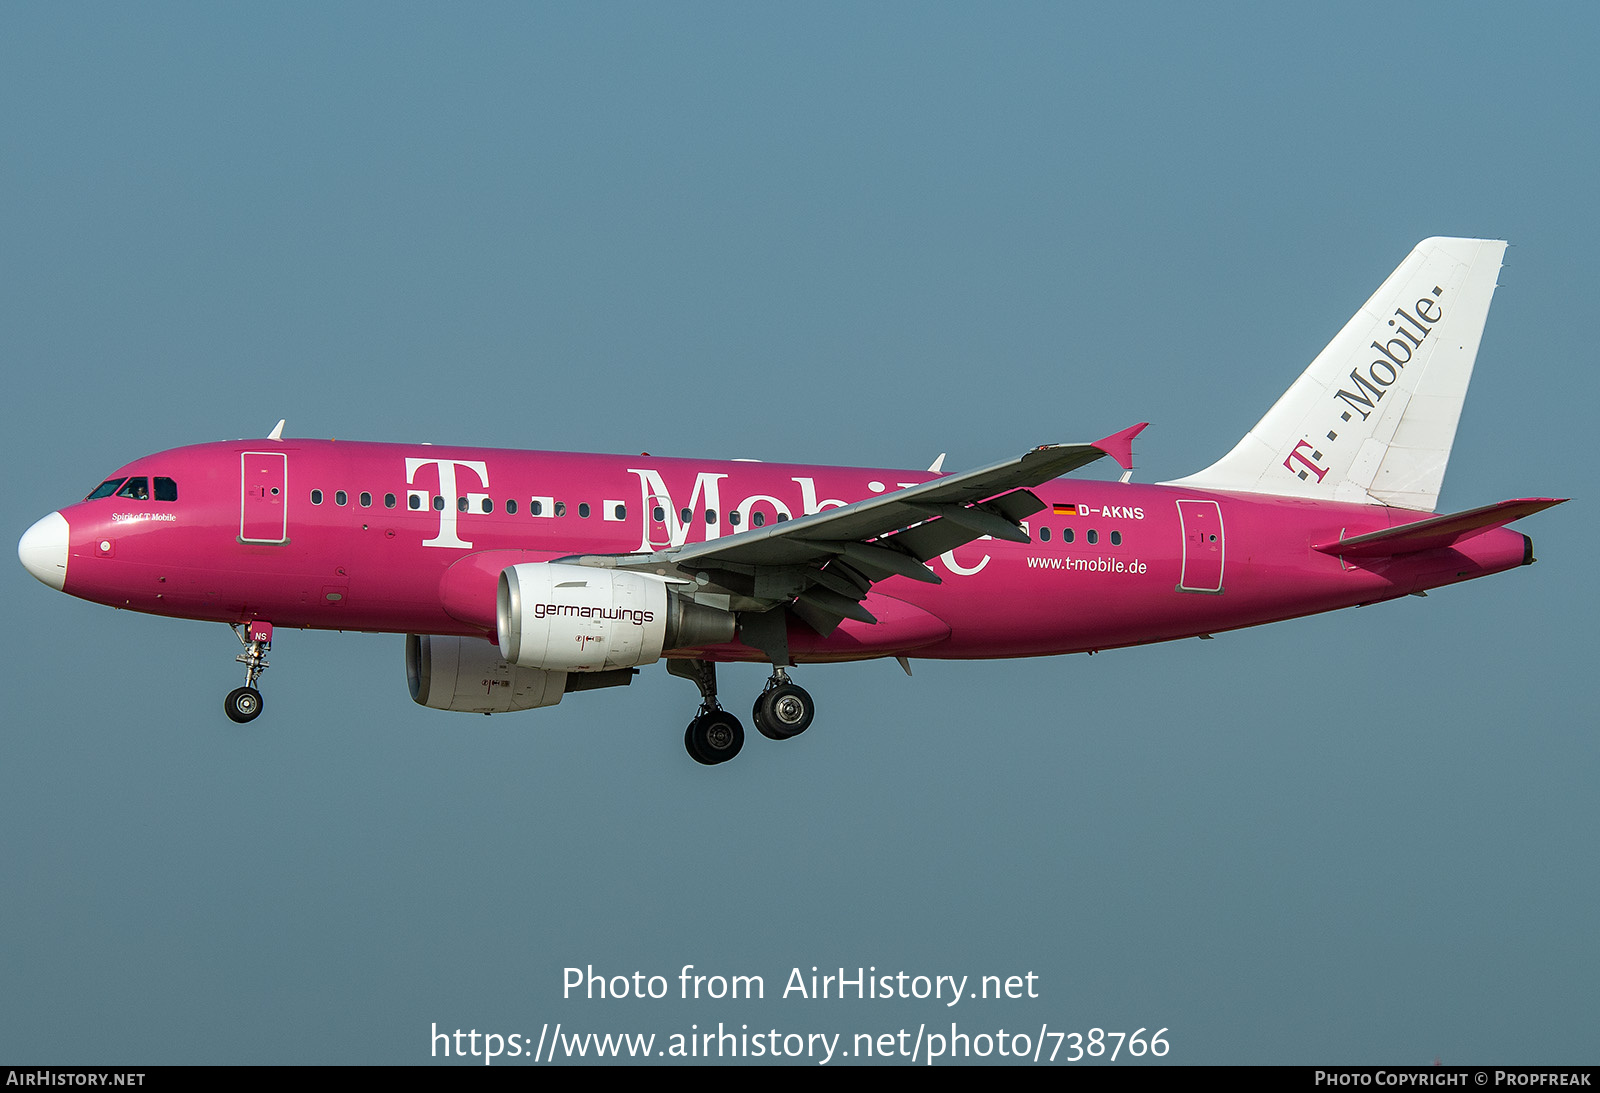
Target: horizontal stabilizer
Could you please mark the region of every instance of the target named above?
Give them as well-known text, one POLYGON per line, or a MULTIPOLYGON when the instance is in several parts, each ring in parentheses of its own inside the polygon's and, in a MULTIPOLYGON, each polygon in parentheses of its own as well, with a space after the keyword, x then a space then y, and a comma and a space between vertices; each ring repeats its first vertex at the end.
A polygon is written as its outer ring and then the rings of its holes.
POLYGON ((1446 547, 1561 503, 1568 499, 1527 498, 1510 500, 1458 513, 1445 515, 1329 543, 1315 545, 1313 549, 1327 554, 1348 557, 1386 557, 1446 547))

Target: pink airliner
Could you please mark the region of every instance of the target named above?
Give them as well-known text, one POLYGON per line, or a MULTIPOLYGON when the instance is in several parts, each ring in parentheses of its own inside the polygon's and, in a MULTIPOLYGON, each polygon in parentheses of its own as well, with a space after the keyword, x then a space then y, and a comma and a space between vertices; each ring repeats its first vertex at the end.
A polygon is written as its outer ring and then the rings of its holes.
POLYGON ((1503 526, 1561 501, 1534 497, 1433 516, 1505 246, 1499 241, 1437 238, 1421 242, 1232 452, 1202 472, 1156 486, 1060 477, 1106 455, 1128 469, 1138 424, 1091 443, 1047 445, 966 473, 892 470, 282 438, 283 422, 264 440, 210 443, 159 452, 118 469, 83 500, 38 520, 18 545, 22 564, 43 583, 83 599, 142 612, 230 624, 243 644, 246 681, 224 700, 229 718, 248 723, 263 709, 257 682, 276 627, 404 633, 411 696, 433 709, 490 714, 555 705, 568 693, 629 684, 639 667, 658 661, 698 686, 702 702, 684 737, 690 756, 708 765, 734 757, 745 730, 719 703, 714 665, 725 660, 770 663, 773 671, 751 715, 762 735, 781 741, 807 730, 814 701, 788 674, 795 665, 880 658, 978 659, 1074 653, 1191 637, 1414 594, 1533 562, 1531 540, 1503 526))

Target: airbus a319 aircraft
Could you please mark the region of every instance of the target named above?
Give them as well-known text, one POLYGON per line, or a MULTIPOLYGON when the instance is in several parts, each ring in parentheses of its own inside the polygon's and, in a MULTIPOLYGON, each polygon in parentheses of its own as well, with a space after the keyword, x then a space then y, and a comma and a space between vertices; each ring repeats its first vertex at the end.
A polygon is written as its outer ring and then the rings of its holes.
POLYGON ((142 612, 230 624, 243 644, 246 681, 224 700, 228 717, 248 723, 263 710, 257 683, 276 628, 315 628, 403 633, 411 697, 432 709, 490 714, 556 705, 568 693, 629 684, 639 667, 659 661, 697 685, 702 701, 684 736, 688 754, 704 765, 730 760, 744 744, 742 723, 719 704, 715 664, 748 660, 773 666, 751 718, 766 738, 792 739, 813 723, 814 701, 788 674, 795 665, 880 658, 980 659, 1086 652, 1196 636, 1404 596, 1532 563, 1532 540, 1503 526, 1561 501, 1523 498, 1433 516, 1506 243, 1440 237, 1421 242, 1251 431, 1221 461, 1185 478, 1154 485, 1061 478, 1106 455, 1128 469, 1139 424, 1090 443, 1046 445, 966 473, 889 470, 282 438, 282 423, 265 439, 186 446, 138 459, 114 472, 85 498, 37 521, 18 545, 22 564, 43 583, 83 599, 142 612))

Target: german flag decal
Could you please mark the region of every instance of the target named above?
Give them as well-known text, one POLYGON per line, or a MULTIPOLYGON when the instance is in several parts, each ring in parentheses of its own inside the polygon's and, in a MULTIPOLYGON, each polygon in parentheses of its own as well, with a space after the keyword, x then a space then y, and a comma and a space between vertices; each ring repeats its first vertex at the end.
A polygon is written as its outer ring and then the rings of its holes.
POLYGON ((1053 505, 1053 514, 1057 516, 1074 516, 1078 515, 1077 505, 1071 504, 1065 504, 1057 503, 1053 505))

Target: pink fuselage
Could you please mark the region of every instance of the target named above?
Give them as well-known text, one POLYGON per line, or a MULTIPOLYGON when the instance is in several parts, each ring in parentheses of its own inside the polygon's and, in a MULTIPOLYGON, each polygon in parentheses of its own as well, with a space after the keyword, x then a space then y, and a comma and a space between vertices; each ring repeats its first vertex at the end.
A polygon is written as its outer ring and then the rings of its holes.
MULTIPOLYGON (((928 472, 351 442, 266 440, 202 444, 141 457, 113 477, 160 476, 177 484, 175 502, 108 497, 62 508, 71 532, 64 591, 87 600, 158 615, 234 623, 258 620, 284 627, 495 637, 496 581, 505 565, 577 555, 635 554, 738 533, 754 525, 856 501, 936 477, 928 472)), ((828 638, 791 619, 790 654, 797 663, 907 655, 965 659, 1073 653, 1192 636, 1381 600, 1510 569, 1529 560, 1528 539, 1499 527, 1450 547, 1385 558, 1346 561, 1311 548, 1428 516, 1397 508, 1059 478, 1032 491, 1048 506, 1027 521, 1030 544, 980 539, 929 562, 939 586, 895 576, 879 583, 862 603, 880 622, 845 620, 828 638)), ((714 660, 764 660, 762 653, 737 642, 691 653, 714 660)))

